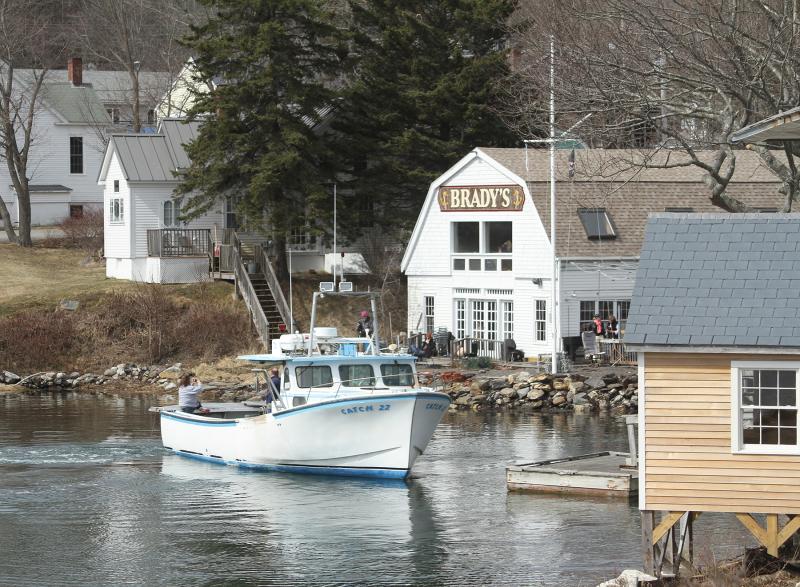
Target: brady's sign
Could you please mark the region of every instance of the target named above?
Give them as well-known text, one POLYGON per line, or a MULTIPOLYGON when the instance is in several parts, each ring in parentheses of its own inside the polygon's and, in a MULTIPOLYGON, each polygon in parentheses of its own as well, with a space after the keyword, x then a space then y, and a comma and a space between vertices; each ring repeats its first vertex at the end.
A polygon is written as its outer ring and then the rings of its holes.
POLYGON ((441 211, 517 211, 522 210, 524 202, 524 193, 522 187, 515 185, 498 186, 453 186, 443 187, 439 189, 438 199, 441 211))

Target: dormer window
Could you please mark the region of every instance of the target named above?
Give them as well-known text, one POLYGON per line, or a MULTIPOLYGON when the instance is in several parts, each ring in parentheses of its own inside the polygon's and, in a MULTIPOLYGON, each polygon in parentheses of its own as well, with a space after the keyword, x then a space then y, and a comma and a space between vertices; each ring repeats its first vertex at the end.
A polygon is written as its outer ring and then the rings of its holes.
POLYGON ((588 238, 598 240, 614 239, 617 235, 613 222, 605 208, 582 208, 578 210, 578 214, 588 238))

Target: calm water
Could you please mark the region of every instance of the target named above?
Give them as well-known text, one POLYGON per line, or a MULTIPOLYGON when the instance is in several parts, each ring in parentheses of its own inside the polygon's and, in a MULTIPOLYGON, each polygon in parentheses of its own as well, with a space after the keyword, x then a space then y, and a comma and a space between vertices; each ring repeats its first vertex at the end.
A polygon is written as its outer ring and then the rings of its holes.
MULTIPOLYGON (((521 458, 538 459, 627 447, 623 420, 610 416, 491 414, 451 414, 446 417, 408 483, 314 477, 250 472, 181 458, 161 451, 156 415, 148 413, 149 399, 115 399, 71 395, 0 397, 0 585, 160 585, 424 584, 429 585, 508 584, 523 585, 594 585, 626 568, 638 567, 639 515, 634 505, 618 501, 567 498, 506 493, 504 463, 521 458)), ((709 531, 719 545, 734 544, 743 533, 731 522, 720 517, 698 533, 701 544, 709 531)))

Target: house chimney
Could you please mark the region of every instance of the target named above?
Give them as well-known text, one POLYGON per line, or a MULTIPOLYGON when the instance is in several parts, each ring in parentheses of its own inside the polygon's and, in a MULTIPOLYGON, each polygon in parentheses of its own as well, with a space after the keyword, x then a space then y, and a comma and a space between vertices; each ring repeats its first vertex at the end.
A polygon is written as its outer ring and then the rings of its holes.
POLYGON ((74 86, 82 86, 82 59, 78 57, 69 58, 67 70, 68 74, 68 79, 72 84, 74 86))

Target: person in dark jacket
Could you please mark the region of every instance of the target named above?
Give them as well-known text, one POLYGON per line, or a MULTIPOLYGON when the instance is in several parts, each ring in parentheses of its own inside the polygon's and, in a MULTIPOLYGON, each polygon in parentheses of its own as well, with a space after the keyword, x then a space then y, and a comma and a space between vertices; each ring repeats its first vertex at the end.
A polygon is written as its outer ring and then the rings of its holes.
POLYGON ((373 323, 367 311, 361 311, 359 320, 356 327, 358 336, 363 337, 367 337, 373 330, 373 323))
POLYGON ((273 367, 270 371, 270 379, 271 386, 268 386, 264 399, 265 403, 269 404, 275 401, 275 393, 280 391, 280 377, 278 368, 273 367))

